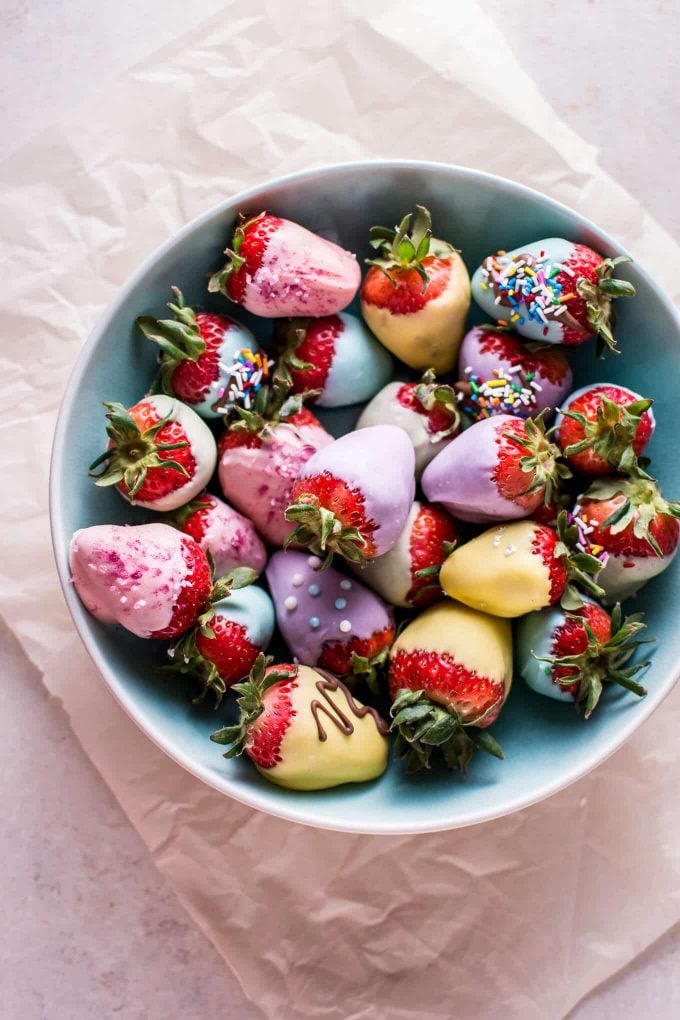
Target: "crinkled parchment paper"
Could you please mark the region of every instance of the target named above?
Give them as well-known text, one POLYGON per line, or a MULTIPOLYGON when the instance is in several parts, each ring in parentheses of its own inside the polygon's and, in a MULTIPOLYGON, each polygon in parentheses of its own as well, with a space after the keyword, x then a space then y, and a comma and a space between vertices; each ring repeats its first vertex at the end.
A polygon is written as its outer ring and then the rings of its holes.
POLYGON ((82 650, 60 597, 49 547, 46 495, 50 440, 59 399, 78 349, 106 303, 143 257, 189 219, 242 187, 298 168, 365 157, 415 157, 470 165, 518 179, 575 206, 615 235, 673 292, 679 249, 634 200, 599 170, 595 151, 561 123, 516 63, 499 33, 474 2, 458 5, 455 20, 447 3, 401 1, 318 0, 312 5, 253 0, 248 6, 231 2, 219 15, 135 68, 112 91, 85 102, 57 126, 1 165, 0 232, 10 257, 4 273, 0 460, 4 502, 0 609, 70 715, 74 731, 112 789, 182 901, 268 1018, 405 1018, 498 1017, 560 1018, 588 991, 630 960, 677 919, 680 853, 674 796, 680 776, 675 751, 680 720, 679 690, 608 763, 567 791, 520 814, 468 830, 413 837, 362 837, 311 830, 258 814, 209 790, 166 758, 124 717, 82 650))

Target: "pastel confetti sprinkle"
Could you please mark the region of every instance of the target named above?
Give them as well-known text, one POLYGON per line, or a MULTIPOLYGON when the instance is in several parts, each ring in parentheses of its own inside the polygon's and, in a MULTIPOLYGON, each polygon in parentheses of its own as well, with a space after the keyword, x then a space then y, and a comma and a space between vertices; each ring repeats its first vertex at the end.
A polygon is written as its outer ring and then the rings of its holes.
POLYGON ((291 595, 286 598, 284 602, 284 605, 287 611, 293 611, 297 608, 298 604, 297 598, 291 595))
POLYGON ((348 579, 343 579, 340 583, 340 588, 345 591, 348 591, 352 589, 352 582, 348 579))
POLYGON ((301 587, 304 583, 304 577, 301 573, 297 572, 291 578, 292 585, 296 587, 301 587))
POLYGON ((254 352, 248 348, 243 348, 238 353, 234 361, 230 366, 220 363, 220 368, 228 378, 219 395, 214 409, 219 413, 228 413, 238 404, 247 410, 251 409, 254 396, 269 380, 274 363, 262 349, 254 352))
POLYGON ((347 600, 343 598, 339 598, 335 600, 334 606, 338 610, 343 610, 347 605, 347 600))
POLYGON ((315 630, 320 627, 320 621, 319 617, 313 616, 310 617, 308 622, 310 627, 315 630))
POLYGON ((320 586, 317 584, 310 584, 308 588, 308 592, 310 596, 315 597, 319 596, 320 592, 320 586))
POLYGON ((350 621, 345 619, 340 622, 339 626, 339 630, 343 633, 348 633, 352 630, 352 625, 350 621))

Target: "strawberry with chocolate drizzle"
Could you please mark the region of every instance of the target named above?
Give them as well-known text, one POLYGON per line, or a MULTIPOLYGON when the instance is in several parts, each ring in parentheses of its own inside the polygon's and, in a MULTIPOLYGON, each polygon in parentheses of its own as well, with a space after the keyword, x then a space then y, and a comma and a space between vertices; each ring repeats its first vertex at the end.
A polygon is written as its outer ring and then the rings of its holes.
POLYGON ((432 754, 438 749, 448 766, 465 773, 474 749, 480 748, 499 758, 504 757, 500 746, 485 729, 497 719, 510 690, 512 679, 512 631, 507 621, 492 617, 451 601, 442 601, 423 612, 400 633, 391 650, 388 679, 391 700, 392 729, 398 734, 398 748, 410 772, 429 767, 432 754))
POLYGON ((452 518, 440 507, 415 500, 409 514, 405 526, 394 547, 379 557, 367 562, 357 570, 362 581, 393 605, 405 608, 424 608, 442 597, 443 593, 438 581, 438 575, 442 564, 455 547, 458 539, 458 527, 452 518))
POLYGON ((459 354, 458 381, 455 385, 461 409, 475 420, 493 415, 508 414, 525 418, 535 416, 542 411, 552 413, 571 389, 573 376, 567 357, 560 348, 543 344, 522 344, 516 334, 503 327, 476 326, 467 333, 463 340, 459 354))
POLYGON ((446 594, 471 607, 500 617, 514 618, 559 602, 567 609, 579 608, 582 602, 577 586, 585 589, 598 598, 604 592, 595 579, 603 568, 603 563, 590 548, 579 546, 577 526, 567 523, 566 511, 559 514, 557 530, 533 521, 518 521, 491 528, 454 550, 445 561, 439 574, 439 582, 446 594))
POLYGON ((290 375, 292 393, 319 391, 311 400, 322 407, 341 407, 369 400, 392 376, 392 360, 386 350, 371 334, 361 320, 347 313, 322 318, 281 320, 276 324, 274 337, 279 366, 285 366, 290 375))
POLYGON ((367 782, 384 773, 387 763, 388 743, 386 737, 388 727, 375 710, 357 701, 347 687, 330 673, 304 665, 287 664, 273 665, 262 654, 256 661, 248 680, 235 686, 240 712, 238 724, 223 727, 211 735, 212 741, 229 747, 224 757, 231 758, 245 752, 265 779, 289 789, 307 791, 324 789, 348 783, 367 782))
POLYGON ((264 568, 267 557, 266 550, 251 521, 214 495, 205 492, 173 514, 173 523, 184 533, 190 535, 213 560, 215 572, 222 575, 237 567, 249 567, 259 575, 264 568))
POLYGON ((279 628, 292 655, 305 665, 322 667, 337 676, 359 678, 374 684, 377 670, 383 665, 395 636, 394 618, 390 609, 377 595, 355 579, 348 578, 332 567, 322 570, 322 560, 312 554, 289 550, 274 553, 267 566, 266 575, 274 602, 279 628))
POLYGON ((598 704, 603 690, 608 686, 617 684, 642 698, 647 691, 633 678, 648 666, 649 662, 628 663, 638 647, 650 639, 639 639, 638 635, 645 629, 641 613, 623 619, 620 605, 616 605, 611 615, 591 599, 584 599, 583 607, 568 613, 558 607, 547 608, 527 615, 519 621, 516 636, 517 659, 520 671, 528 686, 538 693, 553 699, 582 706, 586 720, 598 704))
POLYGON ((171 397, 162 394, 146 397, 129 409, 118 403, 106 403, 108 424, 106 430, 109 440, 107 450, 90 465, 90 475, 98 486, 115 486, 124 498, 133 504, 161 511, 173 510, 189 502, 207 485, 214 471, 217 456, 215 441, 209 427, 190 407, 171 397))
POLYGON ((144 335, 159 346, 160 369, 154 388, 158 386, 163 393, 177 398, 190 406, 203 418, 219 418, 223 415, 222 401, 234 378, 244 364, 257 360, 257 366, 253 374, 256 386, 267 380, 270 363, 264 351, 253 352, 256 347, 253 334, 233 318, 205 312, 196 312, 186 305, 182 292, 174 286, 175 303, 167 304, 175 318, 163 320, 141 315, 136 321, 144 335), (255 375, 260 368, 260 378, 255 375))
POLYGON ((232 246, 224 252, 229 257, 223 268, 210 277, 209 288, 210 292, 220 292, 255 315, 270 318, 297 316, 321 317, 336 314, 350 304, 361 282, 361 271, 354 255, 294 222, 264 212, 252 217, 240 216, 233 237, 232 246))
POLYGON ((438 382, 432 370, 428 370, 419 382, 392 382, 383 387, 366 406, 359 417, 355 427, 359 429, 382 424, 396 425, 402 428, 409 436, 413 445, 416 459, 416 477, 419 478, 426 466, 460 432, 461 424, 455 391, 449 386, 438 382))
POLYGON ((472 296, 483 311, 503 325, 509 325, 527 339, 554 344, 577 345, 597 336, 601 346, 617 351, 616 342, 612 331, 613 299, 635 295, 635 289, 629 281, 612 277, 614 268, 631 261, 627 256, 605 258, 588 246, 560 238, 548 238, 528 244, 509 252, 501 251, 487 257, 472 276, 472 296))
POLYGON ((415 458, 411 443, 405 432, 396 426, 380 425, 346 434, 311 457, 302 467, 292 489, 292 499, 285 518, 296 526, 289 539, 309 548, 329 564, 336 553, 351 562, 360 563, 383 554, 395 545, 404 527, 415 493, 415 458))
POLYGON ((680 536, 680 503, 667 502, 657 485, 651 478, 635 475, 629 478, 619 477, 597 479, 580 498, 574 509, 575 520, 585 532, 592 547, 607 554, 606 563, 598 580, 605 592, 605 601, 612 603, 627 598, 634 594, 650 580, 665 571, 677 553, 680 536))
POLYGON ((583 474, 594 475, 634 472, 638 466, 638 461, 652 436, 655 426, 655 418, 651 409, 652 401, 623 386, 606 383, 590 384, 572 393, 563 404, 555 422, 556 440, 565 458, 574 469, 583 474))
POLYGON ((422 488, 428 500, 441 504, 451 513, 462 520, 478 523, 528 517, 542 503, 549 503, 564 481, 572 474, 560 458, 560 451, 547 437, 542 417, 522 419, 506 414, 478 421, 460 435, 429 464, 422 477, 422 488))

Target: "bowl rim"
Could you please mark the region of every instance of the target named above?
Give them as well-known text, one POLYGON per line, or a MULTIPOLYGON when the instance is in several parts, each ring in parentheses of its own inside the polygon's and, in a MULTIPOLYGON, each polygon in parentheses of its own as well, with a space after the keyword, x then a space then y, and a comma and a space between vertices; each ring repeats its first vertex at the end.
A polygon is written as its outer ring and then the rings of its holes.
MULTIPOLYGON (((489 822, 527 808, 562 791, 605 762, 637 731, 668 695, 680 677, 680 663, 655 699, 645 698, 602 752, 596 744, 593 752, 559 778, 543 782, 530 794, 518 795, 498 810, 469 810, 455 819, 444 817, 427 824, 373 820, 370 827, 342 820, 320 820, 314 816, 314 799, 310 796, 308 808, 276 801, 277 786, 241 788, 225 773, 220 783, 208 769, 175 750, 158 728, 141 716, 134 697, 129 696, 86 628, 90 617, 77 596, 64 566, 63 552, 72 536, 65 530, 60 497, 67 422, 81 385, 103 335, 126 303, 132 291, 158 261, 180 241, 213 219, 247 203, 265 190, 315 178, 322 178, 349 171, 403 170, 422 171, 485 182, 509 194, 520 194, 574 217, 607 246, 620 254, 628 254, 624 248, 593 222, 564 203, 529 186, 492 173, 458 164, 406 159, 369 159, 310 167, 261 182, 230 196, 199 214, 150 252, 120 287, 95 324, 74 363, 61 400, 53 438, 49 477, 49 512, 52 547, 61 589, 81 642, 116 700, 147 738, 176 763, 216 791, 244 805, 285 820, 325 830, 370 835, 410 835, 451 830, 489 822)), ((634 266, 674 321, 680 334, 680 315, 670 299, 638 261, 634 266)))

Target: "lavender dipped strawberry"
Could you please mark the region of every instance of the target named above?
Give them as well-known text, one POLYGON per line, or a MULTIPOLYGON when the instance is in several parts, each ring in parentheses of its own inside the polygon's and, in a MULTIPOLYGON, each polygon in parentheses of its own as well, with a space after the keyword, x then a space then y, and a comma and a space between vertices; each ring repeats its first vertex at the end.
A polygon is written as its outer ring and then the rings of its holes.
POLYGON ((530 243, 508 252, 500 251, 485 258, 472 277, 472 296, 485 313, 504 325, 509 325, 527 339, 554 344, 579 345, 597 335, 601 344, 616 352, 616 342, 612 332, 612 300, 635 295, 635 289, 629 281, 612 278, 613 270, 622 263, 631 261, 628 257, 604 258, 587 246, 561 238, 553 237, 530 243))
POLYGON ((555 422, 555 438, 567 462, 579 473, 591 475, 638 472, 638 459, 644 451, 655 430, 655 418, 651 407, 653 400, 642 397, 628 388, 608 383, 598 383, 586 386, 572 393, 562 405, 555 422))
POLYGON ((335 553, 354 563, 360 563, 380 555, 394 546, 403 530, 415 493, 415 456, 410 440, 403 430, 395 426, 381 425, 346 434, 311 457, 302 467, 292 489, 292 499, 285 518, 296 526, 289 539, 307 547, 330 563, 335 553))
POLYGON ((212 292, 220 292, 252 313, 267 318, 282 318, 292 316, 328 316, 343 310, 353 300, 361 281, 361 271, 354 254, 295 223, 264 212, 249 218, 241 215, 233 236, 232 246, 224 252, 229 257, 224 267, 211 277, 208 288, 212 292))
POLYGON ((390 382, 365 406, 354 428, 360 429, 377 425, 395 425, 403 429, 409 436, 414 448, 416 467, 416 478, 419 479, 424 469, 460 432, 461 425, 456 393, 450 386, 437 382, 434 372, 428 370, 420 382, 390 382))
POLYGON ((395 636, 394 618, 390 609, 377 595, 355 579, 350 579, 332 567, 322 570, 322 559, 308 553, 289 550, 274 553, 267 566, 266 575, 274 602, 279 629, 292 655, 302 664, 320 667, 340 677, 359 677, 373 683, 377 669, 384 663, 395 636))
POLYGON ((233 318, 204 312, 196 312, 185 304, 183 293, 176 287, 172 287, 176 301, 167 305, 174 315, 174 319, 160 320, 150 316, 140 316, 136 321, 145 336, 159 346, 160 369, 154 388, 158 387, 163 393, 177 398, 190 406, 203 418, 218 418, 223 415, 222 404, 225 393, 236 383, 235 376, 244 374, 244 365, 253 364, 255 369, 245 382, 253 390, 267 380, 271 363, 263 350, 258 351, 253 334, 233 318))
POLYGON ((639 662, 627 666, 637 647, 650 639, 638 639, 637 635, 646 628, 640 613, 624 619, 618 603, 611 615, 591 599, 584 598, 584 606, 569 613, 558 607, 551 607, 527 615, 518 622, 516 634, 516 656, 520 672, 529 687, 538 693, 553 699, 582 706, 586 720, 598 704, 604 687, 617 684, 640 697, 646 694, 645 689, 633 678, 650 664, 639 662))
POLYGON ((559 460, 560 450, 548 440, 541 418, 522 420, 506 414, 478 421, 460 435, 427 466, 422 478, 422 488, 429 501, 442 504, 450 513, 464 521, 484 523, 496 520, 510 520, 528 516, 542 503, 549 503, 562 480, 570 475, 569 469, 559 460))
POLYGON ((212 559, 217 577, 237 567, 249 567, 258 575, 262 573, 267 559, 266 549, 250 520, 214 495, 205 492, 173 514, 173 523, 183 532, 191 536, 212 559))
POLYGON ((458 537, 458 529, 453 519, 440 507, 415 501, 408 515, 406 524, 395 545, 386 553, 355 568, 362 581, 393 605, 405 608, 423 608, 442 598, 443 593, 438 581, 438 574, 442 564, 455 547, 458 537))
POLYGON ((373 336, 360 319, 347 313, 322 318, 281 320, 275 327, 274 340, 278 355, 278 366, 284 366, 290 375, 292 393, 319 392, 311 400, 321 407, 341 407, 369 400, 392 376, 392 360, 386 350, 373 336))
POLYGON ((562 350, 553 346, 523 345, 516 335, 501 327, 475 326, 467 333, 462 342, 459 358, 457 390, 461 409, 475 420, 501 414, 510 414, 521 418, 534 417, 542 411, 554 411, 572 387, 573 375, 568 361, 562 350))

